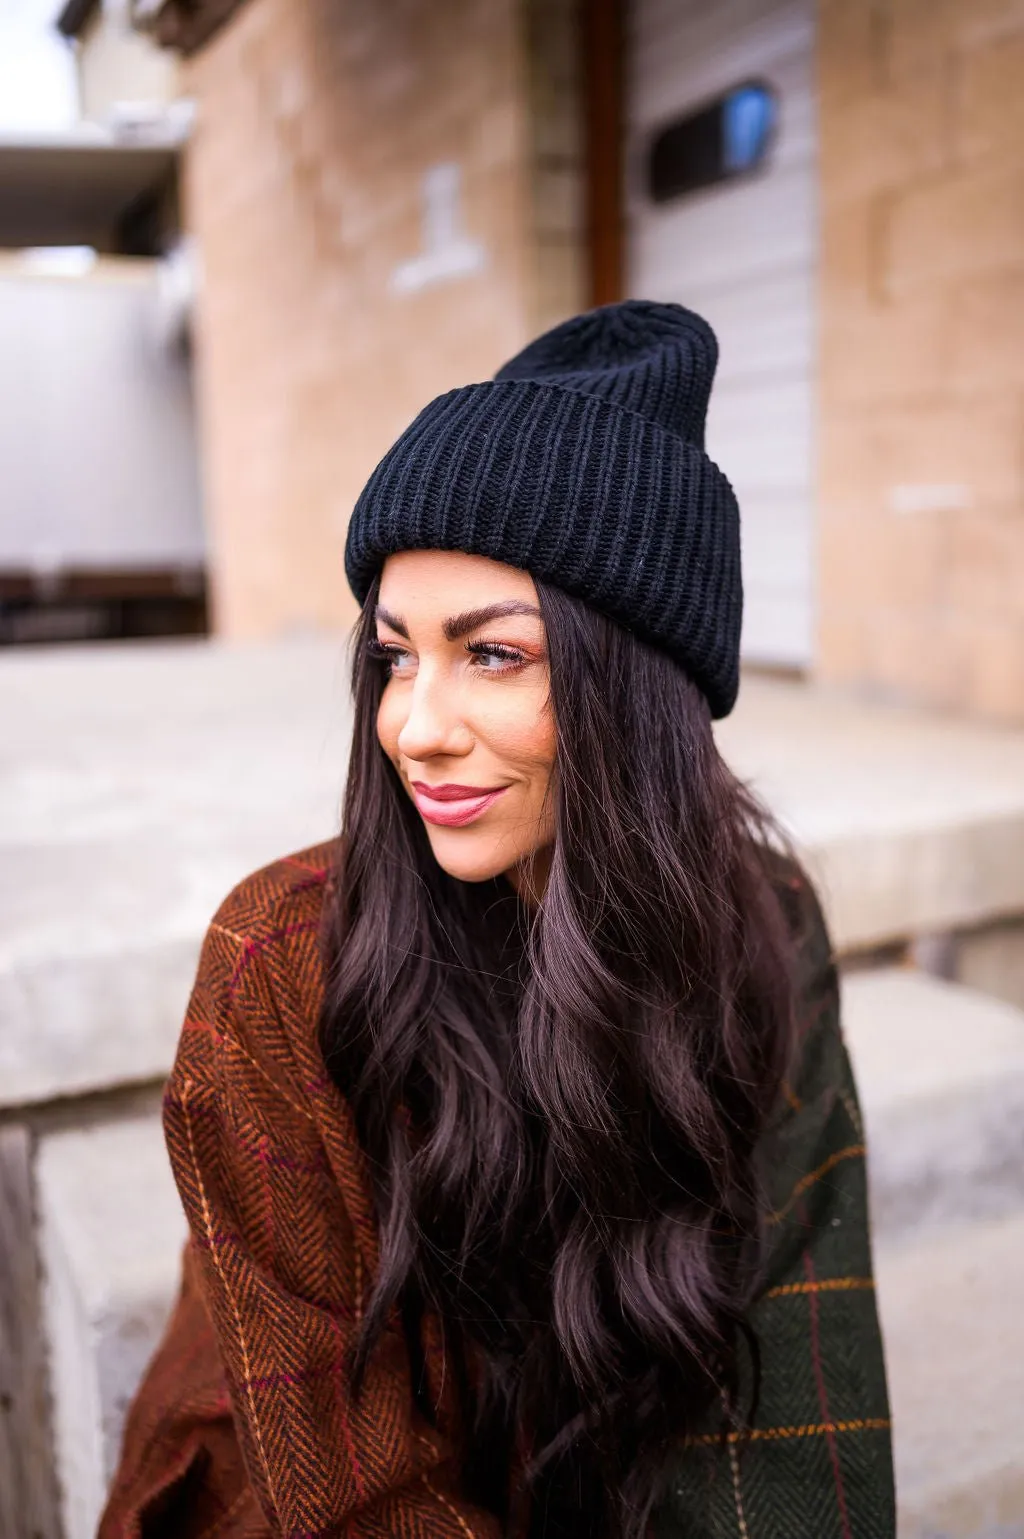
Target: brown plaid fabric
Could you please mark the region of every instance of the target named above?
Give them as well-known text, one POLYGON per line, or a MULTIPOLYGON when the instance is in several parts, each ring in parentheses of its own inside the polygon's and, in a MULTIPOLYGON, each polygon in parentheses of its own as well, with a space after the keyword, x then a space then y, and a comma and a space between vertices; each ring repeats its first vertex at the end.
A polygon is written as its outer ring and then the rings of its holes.
MULTIPOLYGON (((370 1187, 348 1110, 327 1076, 315 1039, 322 984, 319 942, 323 890, 336 850, 327 844, 277 863, 240 884, 210 925, 165 1102, 165 1126, 172 1164, 191 1229, 180 1300, 129 1416, 118 1474, 100 1527, 100 1539, 284 1539, 497 1539, 498 1524, 461 1496, 459 1422, 435 1320, 426 1322, 427 1369, 440 1417, 433 1429, 415 1411, 404 1344, 398 1324, 386 1333, 358 1402, 351 1397, 343 1365, 378 1261, 370 1187)), ((839 1031, 835 977, 820 916, 809 889, 793 877, 788 895, 806 928, 803 1049, 787 1106, 766 1150, 775 1206, 772 1276, 753 1314, 762 1360, 761 1393, 752 1433, 726 1441, 714 1424, 680 1451, 671 1489, 651 1528, 657 1539, 888 1539, 895 1533, 886 1390, 871 1276, 861 1133, 855 1095, 839 1031)))

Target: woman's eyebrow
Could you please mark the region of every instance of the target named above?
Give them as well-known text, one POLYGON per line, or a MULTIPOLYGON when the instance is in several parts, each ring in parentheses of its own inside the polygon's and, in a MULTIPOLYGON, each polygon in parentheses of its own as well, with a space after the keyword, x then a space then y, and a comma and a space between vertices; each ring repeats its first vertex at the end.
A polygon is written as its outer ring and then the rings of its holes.
POLYGON ((375 619, 387 626, 405 639, 409 639, 409 634, 405 621, 390 612, 382 606, 378 605, 375 611, 375 619))
POLYGON ((495 619, 513 616, 541 617, 539 608, 524 601, 508 600, 450 617, 444 622, 443 631, 447 640, 452 641, 458 640, 484 624, 495 619))

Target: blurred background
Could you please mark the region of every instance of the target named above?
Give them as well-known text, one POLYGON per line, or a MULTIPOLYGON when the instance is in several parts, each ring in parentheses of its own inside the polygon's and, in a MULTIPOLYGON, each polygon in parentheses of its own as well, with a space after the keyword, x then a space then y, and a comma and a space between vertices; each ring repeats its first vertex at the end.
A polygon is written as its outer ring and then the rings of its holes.
POLYGON ((864 1098, 882 1318, 892 1379, 901 1533, 908 1539, 1024 1536, 1024 538, 1024 0, 66 0, 0 0, 0 1044, 0 1539, 87 1539, 115 1463, 125 1409, 174 1297, 183 1224, 162 1151, 158 1104, 206 920, 247 869, 335 830, 349 732, 344 635, 354 613, 341 562, 348 511, 380 454, 430 396, 493 371, 532 335, 578 310, 629 295, 682 301, 709 317, 722 344, 708 448, 736 485, 744 515, 745 688, 719 742, 792 829, 823 892, 843 972, 847 1028, 864 1098))

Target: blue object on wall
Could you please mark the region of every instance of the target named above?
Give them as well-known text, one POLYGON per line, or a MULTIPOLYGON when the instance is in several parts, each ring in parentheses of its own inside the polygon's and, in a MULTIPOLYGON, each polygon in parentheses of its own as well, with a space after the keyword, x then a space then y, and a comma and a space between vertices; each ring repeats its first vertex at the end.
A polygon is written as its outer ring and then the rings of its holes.
POLYGON ((737 174, 755 168, 764 157, 775 124, 776 104, 774 95, 769 88, 760 83, 749 83, 736 88, 724 100, 722 114, 723 144, 723 159, 725 170, 730 174, 737 174))
POLYGON ((778 97, 772 86, 761 80, 747 80, 662 128, 652 142, 648 162, 648 190, 654 203, 665 202, 752 173, 765 163, 774 138, 778 119, 778 97))

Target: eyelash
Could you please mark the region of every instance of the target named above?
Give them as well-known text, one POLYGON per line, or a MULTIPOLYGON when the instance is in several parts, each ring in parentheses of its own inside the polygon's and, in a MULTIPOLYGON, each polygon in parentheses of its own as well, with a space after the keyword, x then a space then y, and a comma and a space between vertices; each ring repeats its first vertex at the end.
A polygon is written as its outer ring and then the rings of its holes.
POLYGON ((387 661, 393 653, 399 649, 392 645, 385 645, 375 638, 370 638, 366 645, 367 654, 376 661, 387 661))
POLYGON ((501 658, 512 664, 522 665, 526 660, 522 651, 507 644, 483 641, 485 642, 467 643, 466 651, 472 655, 488 655, 501 658))
MULTIPOLYGON (((468 654, 478 656, 494 656, 504 659, 509 665, 500 669, 490 670, 496 673, 507 674, 516 671, 526 663, 526 658, 522 651, 504 643, 479 641, 466 644, 465 650, 468 654)), ((389 674, 393 671, 395 658, 407 650, 395 644, 383 643, 372 637, 367 644, 368 655, 372 658, 387 665, 389 674)))

